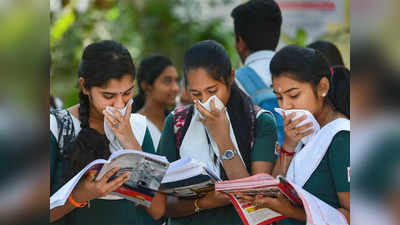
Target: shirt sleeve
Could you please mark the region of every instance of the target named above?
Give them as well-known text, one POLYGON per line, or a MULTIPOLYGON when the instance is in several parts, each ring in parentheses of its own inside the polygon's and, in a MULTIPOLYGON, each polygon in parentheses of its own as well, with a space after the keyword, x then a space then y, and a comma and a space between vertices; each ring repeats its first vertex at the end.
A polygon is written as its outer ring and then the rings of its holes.
POLYGON ((178 152, 176 147, 176 143, 174 131, 173 119, 173 115, 172 113, 167 116, 167 117, 165 121, 163 130, 160 139, 159 144, 157 150, 157 154, 167 157, 168 161, 171 162, 175 161, 179 159, 178 152))
POLYGON ((275 148, 277 141, 277 128, 276 123, 274 118, 271 114, 267 113, 263 113, 256 119, 256 125, 254 143, 251 152, 251 161, 260 161, 275 162, 277 158, 275 154, 274 155, 275 148))
POLYGON ((350 131, 341 131, 336 134, 328 150, 329 165, 332 176, 337 192, 350 192, 350 183, 349 179, 350 173, 350 131))

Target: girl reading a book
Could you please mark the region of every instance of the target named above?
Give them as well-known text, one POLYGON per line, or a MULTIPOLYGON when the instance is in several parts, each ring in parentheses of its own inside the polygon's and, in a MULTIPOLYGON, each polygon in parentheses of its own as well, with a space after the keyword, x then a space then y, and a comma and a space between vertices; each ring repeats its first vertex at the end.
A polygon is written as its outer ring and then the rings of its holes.
MULTIPOLYGON (((121 148, 130 149, 154 153, 154 149, 151 137, 146 125, 146 118, 137 114, 131 114, 131 100, 133 96, 135 69, 130 53, 124 46, 114 41, 107 40, 91 44, 84 50, 78 72, 80 88, 79 99, 79 104, 65 110, 53 111, 50 116, 51 188, 51 194, 58 190, 62 185, 93 160, 98 159, 107 159, 115 148, 110 146, 116 141, 121 148), (106 136, 115 135, 116 139, 110 141, 106 136), (126 112, 124 116, 118 109, 124 108, 126 112), (111 105, 111 111, 104 110, 111 105)), ((152 206, 147 208, 136 207, 133 202, 107 195, 128 180, 129 174, 125 173, 112 180, 108 180, 119 168, 115 168, 107 173, 103 178, 96 182, 95 178, 97 171, 89 171, 81 180, 72 192, 65 204, 50 211, 50 221, 59 224, 161 224, 162 220, 153 220, 159 218, 163 215, 165 208, 165 198, 161 194, 156 194, 152 206)))
MULTIPOLYGON (((262 110, 254 104, 238 87, 234 82, 234 74, 228 54, 220 44, 211 40, 197 42, 187 50, 184 56, 184 77, 187 89, 192 97, 194 104, 183 108, 178 108, 167 117, 158 148, 158 153, 167 157, 170 163, 186 156, 199 161, 212 170, 223 180, 243 178, 258 173, 271 173, 276 158, 274 151, 277 138, 275 121, 272 114, 262 110)), ((207 224, 211 225, 230 224, 242 224, 241 220, 230 201, 224 194, 212 191, 197 199, 179 199, 172 196, 167 196, 166 216, 170 216, 168 224, 207 224)))
POLYGON ((175 99, 179 91, 178 78, 178 74, 172 62, 168 57, 161 55, 154 55, 143 59, 139 66, 137 77, 137 80, 139 88, 139 94, 134 99, 133 111, 146 116, 150 133, 152 138, 155 149, 157 149, 165 119, 169 112, 169 107, 174 107, 176 103, 175 99))
MULTIPOLYGON (((291 45, 279 50, 272 60, 270 66, 273 82, 273 88, 281 108, 285 110, 301 109, 309 111, 318 123, 318 127, 312 126, 312 123, 301 124, 307 117, 303 115, 296 119, 296 113, 283 114, 285 135, 285 140, 280 150, 279 157, 272 172, 274 176, 281 175, 339 211, 338 215, 344 223, 343 215, 349 224, 350 212, 350 149, 349 72, 345 67, 330 68, 322 53, 317 50, 291 45), (304 141, 304 137, 313 136, 308 141, 304 141)), ((254 197, 246 196, 246 199, 260 207, 265 207, 276 211, 290 218, 283 220, 283 224, 290 225, 305 224, 306 218, 305 208, 296 208, 280 193, 277 198, 272 198, 259 196, 254 197)), ((325 224, 337 224, 328 220, 325 224)))

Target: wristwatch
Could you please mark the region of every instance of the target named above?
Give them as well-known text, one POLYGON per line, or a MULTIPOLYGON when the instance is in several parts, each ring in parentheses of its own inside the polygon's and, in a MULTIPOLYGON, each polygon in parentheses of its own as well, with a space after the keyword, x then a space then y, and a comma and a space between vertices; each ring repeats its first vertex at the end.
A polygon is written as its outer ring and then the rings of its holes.
POLYGON ((231 160, 234 156, 238 154, 236 150, 229 149, 225 151, 223 155, 221 155, 221 160, 231 160))

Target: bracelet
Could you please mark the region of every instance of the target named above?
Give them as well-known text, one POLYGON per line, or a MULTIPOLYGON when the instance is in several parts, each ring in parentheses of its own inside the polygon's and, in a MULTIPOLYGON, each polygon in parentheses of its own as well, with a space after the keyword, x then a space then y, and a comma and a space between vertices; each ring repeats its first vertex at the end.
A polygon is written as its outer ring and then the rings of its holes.
POLYGON ((284 155, 288 156, 292 156, 296 153, 294 152, 290 152, 286 151, 281 145, 280 151, 281 155, 283 152, 284 155))
POLYGON ((85 207, 88 203, 87 201, 82 203, 77 202, 72 198, 72 194, 70 194, 68 198, 68 201, 73 205, 76 207, 81 208, 85 207))
POLYGON ((198 205, 198 200, 200 199, 195 199, 194 201, 195 213, 197 213, 201 210, 199 206, 198 205))

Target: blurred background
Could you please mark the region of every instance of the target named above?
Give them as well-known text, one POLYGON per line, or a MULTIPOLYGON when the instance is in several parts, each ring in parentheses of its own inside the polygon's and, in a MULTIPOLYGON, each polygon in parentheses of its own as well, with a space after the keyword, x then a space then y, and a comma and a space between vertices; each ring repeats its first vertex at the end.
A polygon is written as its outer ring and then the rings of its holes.
MULTIPOLYGON (((78 102, 77 76, 76 72, 82 52, 85 46, 95 41, 106 39, 111 39, 121 42, 130 50, 136 64, 142 59, 153 53, 160 53, 170 57, 176 65, 180 74, 184 51, 198 40, 213 39, 223 44, 231 58, 234 68, 240 68, 240 59, 236 52, 232 18, 230 16, 232 8, 246 1, 240 0, 100 0, 50 0, 50 48, 51 54, 50 95, 60 98, 66 108, 78 102)), ((320 4, 327 1, 313 1, 317 4, 302 4, 309 1, 290 1, 303 3, 293 5, 284 0, 278 0, 283 14, 283 23, 280 47, 294 43, 304 46, 311 42, 319 39, 328 40, 336 44, 341 51, 346 65, 350 66, 350 19, 349 15, 350 5, 350 0, 338 0, 328 1, 328 4, 320 4)))

